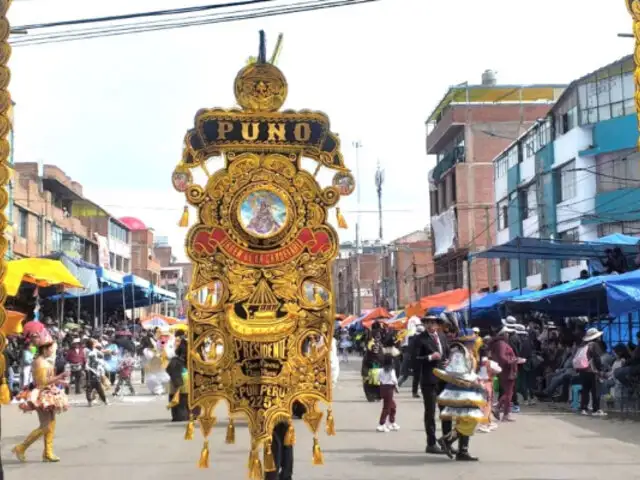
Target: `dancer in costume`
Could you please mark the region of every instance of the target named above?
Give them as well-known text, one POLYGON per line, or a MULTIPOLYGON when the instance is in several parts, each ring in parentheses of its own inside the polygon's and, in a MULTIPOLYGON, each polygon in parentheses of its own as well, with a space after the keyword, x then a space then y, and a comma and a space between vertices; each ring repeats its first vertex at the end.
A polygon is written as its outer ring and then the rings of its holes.
POLYGON ((478 424, 489 422, 484 410, 487 403, 487 397, 486 392, 479 381, 477 373, 478 361, 474 356, 472 348, 476 341, 476 337, 472 335, 463 335, 451 344, 449 361, 444 369, 435 368, 433 372, 435 376, 446 382, 446 386, 437 398, 437 402, 441 409, 440 418, 444 421, 455 421, 454 428, 438 439, 438 444, 450 458, 454 458, 453 444, 457 439, 460 447, 455 456, 456 460, 463 461, 478 461, 477 457, 471 456, 468 451, 470 437, 474 434, 478 424))
POLYGON ((187 340, 183 331, 179 331, 175 333, 176 339, 176 346, 175 355, 170 360, 166 371, 170 378, 169 395, 169 402, 168 407, 171 411, 172 422, 184 422, 189 420, 188 395, 187 349, 187 340))
POLYGON ((56 424, 56 414, 66 411, 68 407, 68 399, 64 392, 64 386, 69 373, 65 372, 59 375, 55 375, 55 363, 57 346, 47 330, 43 330, 35 342, 38 348, 37 356, 33 364, 33 388, 25 391, 19 395, 19 399, 23 400, 19 408, 25 412, 37 412, 39 423, 39 427, 30 433, 24 441, 13 448, 13 452, 20 462, 26 462, 26 450, 40 438, 44 436, 44 443, 43 462, 57 462, 61 460, 53 453, 53 442, 56 424))
POLYGON ((161 395, 166 392, 165 385, 169 383, 170 379, 165 370, 168 365, 168 359, 169 355, 165 350, 165 345, 162 342, 160 334, 157 339, 150 336, 143 338, 144 346, 143 351, 146 384, 150 392, 154 395, 161 395))

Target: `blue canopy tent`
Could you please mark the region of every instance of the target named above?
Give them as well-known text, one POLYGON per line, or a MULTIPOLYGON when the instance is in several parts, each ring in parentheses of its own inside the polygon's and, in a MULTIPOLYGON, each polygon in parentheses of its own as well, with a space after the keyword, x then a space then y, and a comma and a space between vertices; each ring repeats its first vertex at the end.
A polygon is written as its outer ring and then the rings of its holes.
MULTIPOLYGON (((490 293, 475 299, 469 304, 455 311, 459 315, 465 315, 470 310, 470 326, 485 329, 490 329, 491 327, 499 325, 501 320, 505 315, 502 310, 507 300, 520 296, 520 289, 509 291, 505 291, 490 293)), ((523 288, 522 292, 528 294, 534 291, 523 288)))
POLYGON ((640 310, 640 269, 620 275, 604 275, 581 280, 576 280, 547 289, 516 297, 507 301, 507 305, 514 310, 529 309, 564 316, 590 316, 607 314, 613 316, 619 316, 633 311, 640 310))
POLYGON ((615 234, 610 236, 601 238, 597 241, 579 242, 523 237, 517 237, 503 244, 494 246, 483 251, 471 254, 471 258, 480 258, 495 259, 504 258, 521 259, 578 260, 599 259, 605 257, 605 250, 619 247, 625 255, 638 254, 637 245, 640 238, 615 234), (623 243, 611 243, 618 238, 623 243), (635 238, 635 243, 629 243, 630 238, 635 238))

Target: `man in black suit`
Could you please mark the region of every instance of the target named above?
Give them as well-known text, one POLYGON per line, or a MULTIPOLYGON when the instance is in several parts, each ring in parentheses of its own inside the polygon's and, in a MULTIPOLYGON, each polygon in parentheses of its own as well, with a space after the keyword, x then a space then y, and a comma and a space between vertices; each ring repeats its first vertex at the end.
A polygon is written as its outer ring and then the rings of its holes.
MULTIPOLYGON (((446 336, 440 330, 438 317, 429 315, 422 319, 425 329, 416 340, 417 359, 420 363, 420 383, 424 406, 424 421, 427 440, 426 453, 435 454, 445 454, 444 450, 437 444, 435 417, 436 413, 437 397, 444 388, 444 383, 434 375, 433 368, 443 368, 446 360, 449 355, 449 346, 446 336)), ((448 434, 452 428, 452 421, 442 421, 442 434, 448 434)))

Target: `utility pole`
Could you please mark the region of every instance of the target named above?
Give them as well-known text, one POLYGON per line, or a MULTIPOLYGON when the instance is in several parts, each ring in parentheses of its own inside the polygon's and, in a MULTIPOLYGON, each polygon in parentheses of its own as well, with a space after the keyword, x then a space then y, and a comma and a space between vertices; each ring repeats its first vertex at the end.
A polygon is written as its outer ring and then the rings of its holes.
POLYGON ((415 253, 414 252, 412 259, 413 282, 414 295, 415 301, 418 301, 419 299, 418 287, 417 282, 417 266, 416 262, 415 253))
POLYGON ((356 232, 356 285, 357 291, 356 300, 357 304, 354 312, 359 316, 361 313, 361 306, 362 308, 361 300, 360 271, 360 256, 361 252, 360 239, 361 196, 360 174, 359 161, 359 151, 362 146, 361 141, 356 141, 352 143, 355 149, 356 163, 356 184, 357 206, 358 211, 357 216, 355 234, 356 232))
MULTIPOLYGON (((492 207, 486 206, 485 209, 486 247, 486 248, 490 248, 492 246, 491 237, 491 233, 490 214, 489 209, 492 207)), ((491 292, 494 281, 493 282, 494 272, 494 264, 492 259, 487 259, 487 272, 488 286, 491 292)), ((470 262, 470 259, 466 260, 470 262)))
POLYGON ((384 181, 384 170, 382 170, 380 166, 380 162, 378 160, 377 168, 375 176, 375 182, 378 200, 379 226, 379 239, 382 244, 383 238, 383 230, 382 207, 382 189, 384 181))

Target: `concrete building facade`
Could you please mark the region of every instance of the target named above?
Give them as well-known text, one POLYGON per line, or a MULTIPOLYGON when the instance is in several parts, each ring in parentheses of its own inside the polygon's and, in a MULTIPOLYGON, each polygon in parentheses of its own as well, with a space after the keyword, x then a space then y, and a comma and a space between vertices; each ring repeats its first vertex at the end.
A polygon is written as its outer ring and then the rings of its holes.
MULTIPOLYGON (((637 151, 638 128, 634 98, 633 57, 627 56, 573 81, 546 116, 494 159, 495 199, 497 216, 496 243, 501 244, 519 236, 574 241, 589 241, 614 233, 640 236, 640 210, 636 207, 640 199, 640 156, 637 151)), ((575 279, 585 264, 578 261, 548 261, 530 260, 525 263, 502 260, 500 264, 500 288, 506 289, 547 284, 575 279)))
MULTIPOLYGON (((535 122, 547 114, 551 105, 563 92, 565 85, 497 85, 492 72, 486 71, 481 85, 464 84, 450 88, 428 119, 426 142, 427 154, 436 156, 436 167, 429 172, 430 208, 434 262, 434 271, 429 281, 433 293, 466 286, 466 258, 470 252, 481 250, 493 244, 495 237, 495 205, 493 159, 535 122)), ((493 264, 484 260, 475 260, 470 267, 472 289, 491 288, 498 279, 493 264)))

